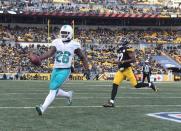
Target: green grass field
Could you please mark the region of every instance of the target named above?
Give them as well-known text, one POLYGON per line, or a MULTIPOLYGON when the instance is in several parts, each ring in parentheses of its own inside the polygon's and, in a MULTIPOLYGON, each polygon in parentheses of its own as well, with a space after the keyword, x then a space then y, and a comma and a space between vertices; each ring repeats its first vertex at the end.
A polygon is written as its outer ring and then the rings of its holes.
POLYGON ((63 89, 68 90, 74 90, 74 98, 72 106, 67 106, 66 99, 58 97, 43 116, 38 116, 34 108, 37 105, 43 102, 48 92, 48 81, 0 81, 0 131, 181 131, 181 123, 171 122, 173 121, 164 120, 148 116, 145 114, 160 112, 181 112, 181 83, 156 83, 160 90, 157 94, 150 89, 132 89, 129 84, 125 82, 119 90, 116 101, 116 108, 103 108, 102 105, 110 98, 111 86, 111 81, 70 81, 63 86, 63 89))

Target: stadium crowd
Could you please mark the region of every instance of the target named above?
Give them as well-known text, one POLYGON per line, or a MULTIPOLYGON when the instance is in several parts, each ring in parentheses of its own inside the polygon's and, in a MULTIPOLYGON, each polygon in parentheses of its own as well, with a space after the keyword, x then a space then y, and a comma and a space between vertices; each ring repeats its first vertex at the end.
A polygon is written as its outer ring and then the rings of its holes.
MULTIPOLYGON (((97 71, 101 73, 108 72, 114 72, 117 70, 117 66, 114 62, 116 57, 116 53, 117 47, 119 43, 120 36, 129 36, 132 40, 130 41, 133 46, 138 45, 138 43, 146 43, 153 42, 158 43, 160 42, 151 40, 152 38, 157 39, 162 39, 162 40, 172 37, 172 40, 178 38, 174 38, 178 35, 169 35, 175 33, 164 31, 135 31, 103 29, 99 28, 95 29, 78 29, 77 27, 75 34, 76 34, 75 38, 79 38, 78 39, 82 45, 83 49, 88 56, 90 63, 90 68, 93 73, 97 71), (150 36, 150 39, 147 38, 150 36)), ((30 43, 44 43, 48 41, 47 37, 46 28, 30 27, 22 27, 16 26, 12 27, 8 26, 1 26, 1 31, 0 38, 1 36, 0 45, 1 43, 0 52, 0 56, 4 59, 0 59, 1 68, 0 71, 3 72, 40 72, 47 73, 51 71, 53 62, 53 59, 51 59, 44 61, 41 67, 32 66, 27 57, 28 52, 35 52, 39 54, 47 51, 49 47, 44 45, 40 45, 36 46, 30 43), (26 42, 30 45, 23 47, 18 44, 22 42, 26 42), (10 45, 13 41, 15 46, 10 45)), ((141 73, 141 66, 145 59, 149 58, 151 56, 160 54, 160 52, 153 47, 142 49, 136 48, 137 61, 134 67, 136 73, 141 73)), ((153 68, 153 73, 166 73, 166 70, 161 67, 156 61, 151 60, 151 64, 153 68)), ((83 72, 81 67, 81 63, 75 61, 74 65, 75 67, 75 72, 83 72)), ((59 29, 56 27, 52 29, 52 33, 51 38, 54 39, 59 29)))
POLYGON ((27 47, 22 47, 18 44, 17 44, 14 46, 13 46, 10 44, 1 44, 0 49, 0 72, 3 73, 17 73, 15 72, 21 73, 19 72, 28 73, 26 72, 30 73, 39 72, 46 73, 50 72, 51 68, 48 65, 48 60, 46 60, 43 62, 41 67, 35 66, 32 65, 28 58, 28 54, 31 50, 31 52, 36 52, 37 54, 42 53, 48 50, 48 47, 44 46, 37 46, 37 48, 34 48, 34 45, 31 45, 27 47))
POLYGON ((164 49, 164 53, 165 53, 170 56, 170 57, 174 59, 179 63, 181 64, 181 45, 177 45, 179 46, 168 46, 168 47, 164 49))
MULTIPOLYGON (((107 72, 115 72, 118 66, 114 63, 116 55, 116 50, 120 40, 120 36, 127 37, 131 38, 130 44, 135 45, 137 48, 138 43, 155 43, 158 45, 162 44, 177 43, 181 43, 180 31, 154 30, 140 30, 138 31, 122 29, 123 30, 113 29, 98 28, 90 29, 86 29, 76 28, 75 33, 75 38, 78 38, 84 50, 87 54, 89 59, 91 60, 90 67, 92 71, 99 71, 100 73, 107 72)), ((47 27, 36 27, 20 26, 16 25, 12 27, 8 25, 7 26, 1 25, 0 32, 0 38, 1 38, 0 42, 1 46, 0 51, 0 55, 4 58, 0 60, 1 67, 0 71, 3 72, 50 72, 53 64, 53 59, 50 59, 44 62, 41 67, 36 67, 31 65, 27 57, 28 52, 32 51, 42 53, 48 50, 48 47, 43 45, 43 46, 39 45, 35 47, 32 43, 47 43, 48 41, 47 35, 48 35, 47 31, 47 27), (18 43, 22 42, 29 43, 29 46, 21 47, 18 43), (8 43, 14 43, 15 46, 12 46, 8 43)), ((156 55, 160 55, 161 53, 153 47, 144 49, 136 48, 137 59, 136 66, 134 65, 135 73, 141 73, 141 66, 144 60, 151 56, 156 55)), ((152 64, 154 74, 155 73, 166 73, 166 70, 159 65, 159 64, 152 60, 150 63, 152 64)), ((180 62, 180 51, 170 47, 170 55, 175 59, 180 62)), ((51 30, 51 36, 50 36, 52 40, 56 38, 59 31, 59 27, 53 27, 51 30)), ((75 72, 83 72, 81 67, 81 63, 75 62, 75 72)), ((180 45, 176 48, 180 50, 180 45)))
MULTIPOLYGON (((106 45, 114 43, 116 44, 119 42, 120 36, 124 36, 122 37, 129 36, 133 40, 130 42, 134 44, 140 42, 142 43, 167 44, 173 43, 176 44, 180 44, 181 42, 181 33, 179 30, 175 31, 173 30, 149 29, 132 30, 126 29, 109 29, 105 28, 87 29, 76 28, 75 31, 75 38, 81 39, 81 43, 96 43, 100 45, 104 44, 106 45)), ((47 27, 32 27, 24 26, 26 27, 16 26, 8 26, 0 25, 0 36, 1 40, 6 40, 13 39, 17 42, 35 42, 46 43, 48 42, 48 38, 47 27)), ((51 40, 55 39, 59 31, 59 27, 52 27, 51 30, 50 36, 51 40)))
POLYGON ((101 13, 118 13, 139 14, 153 14, 158 15, 169 16, 175 14, 175 15, 179 15, 181 11, 180 6, 176 7, 170 7, 165 5, 159 4, 161 5, 151 4, 146 4, 146 6, 144 2, 139 2, 136 0, 110 0, 112 1, 104 0, 91 0, 91 2, 88 0, 19 0, 15 1, 11 0, 9 1, 1 0, 0 5, 0 11, 4 11, 6 13, 9 11, 13 11, 18 13, 29 12, 65 12, 69 13, 82 12, 94 14, 101 13))

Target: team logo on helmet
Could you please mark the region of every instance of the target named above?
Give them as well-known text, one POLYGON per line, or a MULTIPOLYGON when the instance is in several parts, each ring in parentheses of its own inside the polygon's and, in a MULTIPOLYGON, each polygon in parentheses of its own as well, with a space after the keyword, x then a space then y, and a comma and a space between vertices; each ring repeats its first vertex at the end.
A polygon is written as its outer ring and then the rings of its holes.
POLYGON ((60 31, 60 34, 62 41, 68 41, 72 39, 73 37, 73 30, 71 26, 69 25, 63 25, 60 31))

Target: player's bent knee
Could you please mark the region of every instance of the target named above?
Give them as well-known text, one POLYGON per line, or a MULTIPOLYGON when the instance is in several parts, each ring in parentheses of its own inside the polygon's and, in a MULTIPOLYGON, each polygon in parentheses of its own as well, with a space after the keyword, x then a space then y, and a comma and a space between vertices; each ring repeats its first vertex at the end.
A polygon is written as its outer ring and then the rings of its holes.
POLYGON ((137 84, 133 86, 136 88, 140 88, 141 87, 137 84))
POLYGON ((118 89, 119 85, 120 84, 115 83, 113 83, 113 87, 117 87, 118 89))
POLYGON ((50 90, 49 94, 47 95, 53 98, 57 97, 56 96, 57 90, 50 90))
POLYGON ((133 88, 137 88, 137 83, 131 83, 131 85, 133 88))
POLYGON ((131 82, 131 86, 135 88, 137 87, 137 81, 135 80, 130 80, 131 82))

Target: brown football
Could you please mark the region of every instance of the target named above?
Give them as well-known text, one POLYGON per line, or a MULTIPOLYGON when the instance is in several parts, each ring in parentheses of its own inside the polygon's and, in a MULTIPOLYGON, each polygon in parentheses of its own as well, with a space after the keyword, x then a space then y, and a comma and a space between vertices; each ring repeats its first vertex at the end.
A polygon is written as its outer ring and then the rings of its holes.
POLYGON ((41 65, 41 61, 38 55, 30 53, 29 58, 32 63, 33 64, 37 66, 41 65))

